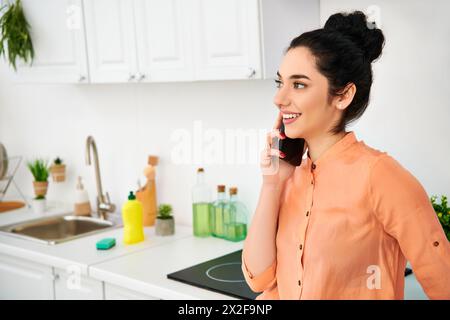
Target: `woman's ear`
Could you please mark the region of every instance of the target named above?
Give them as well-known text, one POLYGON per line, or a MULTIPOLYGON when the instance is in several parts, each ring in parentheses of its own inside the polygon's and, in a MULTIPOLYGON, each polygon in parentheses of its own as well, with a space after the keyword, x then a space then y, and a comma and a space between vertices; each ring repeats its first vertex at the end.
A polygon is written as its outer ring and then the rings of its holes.
POLYGON ((339 110, 343 110, 347 108, 350 104, 352 101, 356 92, 356 86, 354 83, 350 83, 343 89, 341 94, 336 97, 335 101, 335 105, 339 110))

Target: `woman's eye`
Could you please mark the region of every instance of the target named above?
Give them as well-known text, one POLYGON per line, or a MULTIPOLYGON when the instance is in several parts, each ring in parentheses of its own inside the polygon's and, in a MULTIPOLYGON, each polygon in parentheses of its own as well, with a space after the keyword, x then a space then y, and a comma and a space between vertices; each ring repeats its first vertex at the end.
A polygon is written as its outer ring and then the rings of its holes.
POLYGON ((294 83, 294 88, 298 89, 305 88, 305 85, 301 83, 297 82, 294 83))
POLYGON ((280 88, 282 86, 282 82, 279 80, 275 80, 276 86, 278 88, 280 88))

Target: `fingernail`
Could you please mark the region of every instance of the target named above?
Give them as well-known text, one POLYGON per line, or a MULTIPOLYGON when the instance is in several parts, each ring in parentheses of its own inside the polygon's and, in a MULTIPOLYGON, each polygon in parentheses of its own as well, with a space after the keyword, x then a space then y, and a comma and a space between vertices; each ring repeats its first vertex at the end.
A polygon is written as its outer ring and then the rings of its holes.
POLYGON ((280 151, 280 156, 283 158, 286 156, 285 153, 284 153, 280 151))
POLYGON ((280 132, 280 137, 281 135, 282 139, 286 138, 286 135, 282 132, 280 132))

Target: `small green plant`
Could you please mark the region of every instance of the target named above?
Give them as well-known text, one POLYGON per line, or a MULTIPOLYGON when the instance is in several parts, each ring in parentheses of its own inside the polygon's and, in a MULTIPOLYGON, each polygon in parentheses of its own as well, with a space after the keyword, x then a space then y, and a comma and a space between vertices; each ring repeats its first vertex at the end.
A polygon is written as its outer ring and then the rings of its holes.
POLYGON ((14 69, 16 71, 16 61, 19 57, 27 63, 32 63, 34 56, 34 50, 29 30, 30 26, 26 19, 21 2, 20 0, 16 0, 13 4, 7 4, 0 8, 0 56, 4 56, 8 59, 9 63, 14 69), (2 13, 6 8, 6 12, 2 13))
POLYGON ((41 200, 45 199, 45 196, 43 195, 39 195, 34 198, 36 200, 41 200))
POLYGON ((63 162, 63 160, 58 157, 54 160, 54 164, 57 165, 61 165, 63 162))
POLYGON ((172 218, 171 213, 172 215, 172 206, 168 204, 160 204, 158 208, 158 218, 163 219, 170 219, 172 218))
POLYGON ((440 204, 436 202, 437 196, 433 195, 430 199, 434 209, 437 215, 446 235, 448 240, 450 241, 450 209, 448 206, 447 196, 441 195, 440 204))
POLYGON ((49 173, 49 169, 48 162, 43 160, 44 159, 35 159, 34 161, 26 163, 33 176, 36 182, 44 182, 48 180, 49 173))

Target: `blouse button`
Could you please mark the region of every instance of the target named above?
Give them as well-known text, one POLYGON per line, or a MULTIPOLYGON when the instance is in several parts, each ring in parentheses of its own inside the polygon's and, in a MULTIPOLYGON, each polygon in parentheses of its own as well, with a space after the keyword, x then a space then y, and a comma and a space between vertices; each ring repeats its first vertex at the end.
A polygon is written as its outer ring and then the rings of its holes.
POLYGON ((301 282, 302 281, 298 280, 298 285, 301 286, 301 282))
POLYGON ((307 211, 306 216, 309 216, 309 211, 307 211))
POLYGON ((313 170, 316 169, 316 166, 313 162, 312 167, 313 170))
POLYGON ((302 244, 299 245, 299 250, 302 250, 302 244))
POLYGON ((436 247, 439 246, 439 242, 437 241, 436 241, 432 244, 436 247))

